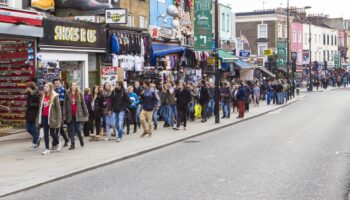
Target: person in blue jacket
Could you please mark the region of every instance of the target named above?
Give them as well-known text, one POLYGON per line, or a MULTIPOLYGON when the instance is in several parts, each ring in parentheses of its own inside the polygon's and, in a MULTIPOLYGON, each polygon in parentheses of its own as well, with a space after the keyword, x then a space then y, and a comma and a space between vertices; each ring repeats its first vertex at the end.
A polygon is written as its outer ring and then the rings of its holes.
POLYGON ((247 93, 246 87, 245 86, 243 81, 242 83, 241 81, 240 86, 236 95, 236 100, 237 98, 238 104, 239 116, 236 118, 244 118, 245 108, 245 104, 247 93))
POLYGON ((130 124, 132 121, 134 125, 134 129, 133 133, 136 133, 137 131, 137 108, 140 102, 139 98, 137 94, 133 92, 133 88, 134 87, 130 86, 128 88, 128 95, 130 99, 130 106, 128 110, 129 111, 127 115, 127 134, 131 133, 130 132, 130 124))

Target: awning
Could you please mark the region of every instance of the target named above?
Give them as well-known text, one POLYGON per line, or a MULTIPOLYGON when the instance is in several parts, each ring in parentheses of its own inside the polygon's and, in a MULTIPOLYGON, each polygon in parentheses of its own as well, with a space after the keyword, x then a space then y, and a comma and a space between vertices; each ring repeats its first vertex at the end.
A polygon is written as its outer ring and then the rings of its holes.
POLYGON ((222 61, 222 62, 231 63, 236 61, 234 60, 239 60, 239 58, 229 53, 224 50, 220 50, 218 51, 219 57, 222 61))
POLYGON ((153 56, 158 57, 159 57, 174 53, 184 52, 186 48, 180 46, 176 44, 152 44, 153 56))
POLYGON ((266 68, 264 67, 260 67, 257 69, 259 69, 263 72, 272 77, 275 77, 275 74, 274 74, 266 68))
POLYGON ((238 59, 239 60, 236 60, 233 62, 241 68, 246 69, 253 68, 251 65, 243 61, 238 59))

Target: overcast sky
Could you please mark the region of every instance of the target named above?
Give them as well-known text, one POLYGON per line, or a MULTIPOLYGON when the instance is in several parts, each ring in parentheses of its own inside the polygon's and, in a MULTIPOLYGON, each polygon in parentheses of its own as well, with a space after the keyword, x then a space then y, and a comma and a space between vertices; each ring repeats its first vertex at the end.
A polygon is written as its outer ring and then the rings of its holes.
MULTIPOLYGON (((343 17, 346 19, 350 19, 350 0, 330 0, 332 1, 326 0, 290 0, 290 5, 299 7, 312 6, 311 12, 315 14, 320 13, 328 14, 332 17, 343 17)), ((276 8, 277 6, 281 6, 286 7, 288 0, 220 0, 218 1, 224 4, 231 4, 232 10, 235 12, 251 11, 263 8, 263 1, 265 2, 265 9, 272 8, 276 8)))

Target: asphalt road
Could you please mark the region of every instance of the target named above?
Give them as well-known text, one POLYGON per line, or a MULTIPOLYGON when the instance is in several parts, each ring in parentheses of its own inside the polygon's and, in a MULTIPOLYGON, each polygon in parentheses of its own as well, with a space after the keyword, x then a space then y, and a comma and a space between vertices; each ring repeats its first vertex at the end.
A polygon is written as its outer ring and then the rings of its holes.
POLYGON ((337 200, 346 199, 350 181, 350 89, 310 94, 303 100, 282 109, 258 118, 248 121, 146 154, 49 184, 4 198, 16 200, 93 200, 97 199, 110 200, 222 200, 337 200))

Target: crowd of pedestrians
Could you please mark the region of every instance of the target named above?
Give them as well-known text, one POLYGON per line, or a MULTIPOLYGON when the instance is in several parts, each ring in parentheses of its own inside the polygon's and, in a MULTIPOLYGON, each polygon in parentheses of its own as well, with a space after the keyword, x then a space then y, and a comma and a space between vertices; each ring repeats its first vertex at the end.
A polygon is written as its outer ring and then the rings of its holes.
MULTIPOLYGON (((41 154, 46 155, 53 151, 61 151, 62 147, 67 147, 70 143, 69 151, 76 148, 75 141, 79 141, 80 146, 84 147, 84 136, 89 137, 89 141, 98 141, 102 139, 108 141, 112 139, 112 133, 115 133, 117 142, 122 142, 124 134, 136 133, 140 130, 140 137, 151 137, 158 128, 160 119, 163 123, 163 128, 168 128, 178 131, 182 128, 186 129, 189 121, 201 120, 202 123, 206 123, 208 119, 214 116, 216 92, 214 84, 204 80, 198 83, 186 83, 182 81, 175 83, 171 81, 157 84, 146 81, 141 83, 137 82, 125 88, 123 82, 117 82, 114 88, 108 83, 90 88, 86 88, 82 93, 77 82, 70 83, 69 88, 64 88, 60 79, 56 79, 51 83, 46 83, 43 91, 39 92, 34 82, 27 83, 27 130, 33 137, 31 149, 39 147, 41 139, 38 129, 42 128, 44 135, 45 149, 41 154), (60 139, 61 135, 64 142, 61 146, 60 139), (52 139, 51 149, 49 135, 52 139), (67 128, 67 135, 65 129, 65 123, 67 128)), ((262 101, 266 101, 267 105, 274 104, 283 104, 288 98, 288 87, 285 80, 273 80, 269 81, 242 81, 230 82, 224 81, 220 86, 219 94, 222 118, 231 118, 232 114, 237 112, 237 118, 244 118, 244 114, 248 112, 251 105, 258 106, 262 101)))

